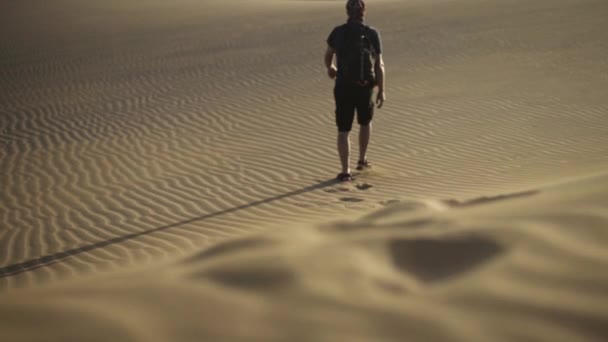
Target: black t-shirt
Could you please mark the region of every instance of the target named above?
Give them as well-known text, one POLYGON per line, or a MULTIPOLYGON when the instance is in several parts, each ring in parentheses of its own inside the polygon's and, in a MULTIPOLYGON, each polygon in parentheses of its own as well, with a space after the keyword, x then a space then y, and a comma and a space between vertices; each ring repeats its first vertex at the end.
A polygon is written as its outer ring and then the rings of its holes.
POLYGON ((337 81, 341 80, 343 76, 341 70, 340 55, 340 51, 343 44, 345 44, 346 37, 346 33, 349 25, 355 25, 364 26, 367 30, 369 39, 377 55, 382 53, 382 47, 380 35, 378 31, 374 28, 366 25, 362 23, 346 23, 341 25, 334 28, 330 34, 327 39, 327 44, 336 51, 337 57, 337 67, 338 71, 337 76, 337 81))

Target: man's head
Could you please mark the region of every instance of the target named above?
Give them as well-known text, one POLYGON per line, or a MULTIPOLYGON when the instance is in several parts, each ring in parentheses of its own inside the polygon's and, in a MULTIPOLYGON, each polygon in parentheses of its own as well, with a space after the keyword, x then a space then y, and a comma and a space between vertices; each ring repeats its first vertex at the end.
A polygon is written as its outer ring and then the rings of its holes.
POLYGON ((365 4, 363 0, 348 0, 346 4, 346 8, 349 19, 350 20, 363 20, 364 15, 365 11, 365 4))

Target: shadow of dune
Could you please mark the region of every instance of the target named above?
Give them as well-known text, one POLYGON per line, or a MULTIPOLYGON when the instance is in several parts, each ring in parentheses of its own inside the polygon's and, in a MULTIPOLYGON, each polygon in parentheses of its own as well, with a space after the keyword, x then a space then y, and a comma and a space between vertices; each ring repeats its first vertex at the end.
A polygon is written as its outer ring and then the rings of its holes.
POLYGON ((423 281, 428 283, 440 281, 470 271, 497 256, 504 251, 504 247, 493 240, 479 236, 460 236, 441 239, 432 239, 428 238, 416 239, 397 239, 389 243, 389 247, 395 266, 404 272, 410 274, 423 281))
POLYGON ((116 244, 122 243, 129 240, 178 227, 183 225, 202 221, 269 203, 277 201, 326 187, 337 183, 336 179, 330 179, 299 189, 272 197, 267 198, 216 212, 184 220, 144 231, 129 234, 91 244, 44 256, 18 263, 6 266, 0 268, 0 279, 12 276, 39 268, 54 264, 74 256, 116 244))
POLYGON ((211 258, 228 254, 242 250, 249 250, 264 246, 271 245, 272 241, 256 237, 257 238, 251 238, 237 239, 217 244, 208 248, 185 260, 184 262, 188 263, 197 262, 211 258))
POLYGON ((215 269, 196 276, 205 279, 209 279, 224 285, 245 290, 270 291, 277 291, 295 281, 296 277, 291 271, 285 268, 277 267, 272 268, 234 269, 215 269))
POLYGON ((444 203, 452 207, 465 207, 484 204, 500 201, 516 198, 526 197, 536 195, 541 192, 537 190, 531 190, 529 191, 519 192, 517 193, 505 194, 489 197, 480 197, 465 201, 452 200, 445 200, 444 203))

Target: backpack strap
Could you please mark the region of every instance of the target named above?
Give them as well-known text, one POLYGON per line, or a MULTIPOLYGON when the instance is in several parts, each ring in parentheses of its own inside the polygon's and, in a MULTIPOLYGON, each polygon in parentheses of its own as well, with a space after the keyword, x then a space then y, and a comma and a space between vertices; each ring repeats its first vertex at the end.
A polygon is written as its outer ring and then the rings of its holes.
POLYGON ((378 56, 377 55, 377 52, 371 38, 372 34, 371 34, 373 31, 369 25, 363 24, 363 30, 367 40, 369 41, 370 45, 371 51, 374 57, 378 56))

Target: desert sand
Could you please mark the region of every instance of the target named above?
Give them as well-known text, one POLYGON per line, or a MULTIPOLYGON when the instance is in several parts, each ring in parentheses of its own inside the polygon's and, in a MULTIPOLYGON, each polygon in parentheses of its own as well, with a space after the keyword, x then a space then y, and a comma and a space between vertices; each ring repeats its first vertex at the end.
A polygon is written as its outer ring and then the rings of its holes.
MULTIPOLYGON (((0 341, 605 341, 608 337, 608 21, 608 2, 601 0, 368 0, 366 20, 381 32, 386 68, 387 103, 375 113, 369 157, 374 166, 346 184, 334 181, 339 165, 335 145, 333 85, 322 64, 328 33, 346 19, 343 1, 284 0, 48 1, 23 0, 0 3, 0 341)), ((356 158, 357 127, 351 137, 356 158)))

